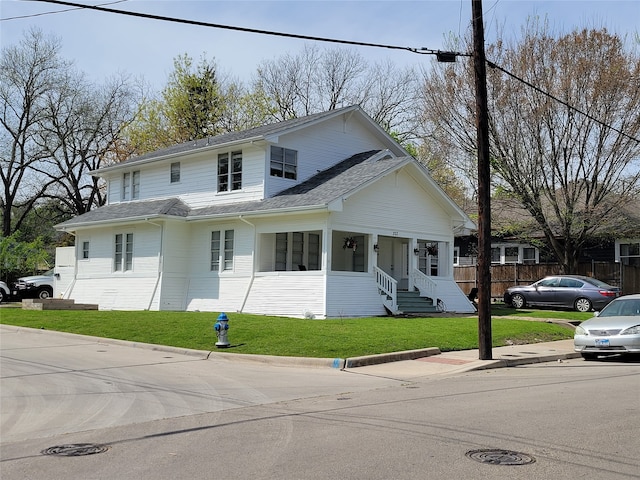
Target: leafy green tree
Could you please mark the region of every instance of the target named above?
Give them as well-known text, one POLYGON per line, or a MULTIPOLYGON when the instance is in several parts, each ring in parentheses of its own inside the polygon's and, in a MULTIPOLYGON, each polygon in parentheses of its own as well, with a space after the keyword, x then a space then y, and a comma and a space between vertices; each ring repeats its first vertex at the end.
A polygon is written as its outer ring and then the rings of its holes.
POLYGON ((0 278, 6 279, 6 281, 11 281, 22 275, 35 274, 43 270, 50 268, 51 255, 47 250, 43 240, 40 236, 32 241, 19 241, 17 233, 10 236, 0 238, 0 278))
POLYGON ((254 127, 268 122, 273 116, 274 111, 264 92, 259 89, 248 91, 240 81, 219 76, 217 65, 214 60, 209 61, 203 56, 199 64, 195 65, 192 58, 185 54, 174 58, 174 70, 169 76, 168 81, 158 98, 144 98, 140 104, 138 113, 135 119, 127 129, 123 153, 141 154, 189 141, 254 127))

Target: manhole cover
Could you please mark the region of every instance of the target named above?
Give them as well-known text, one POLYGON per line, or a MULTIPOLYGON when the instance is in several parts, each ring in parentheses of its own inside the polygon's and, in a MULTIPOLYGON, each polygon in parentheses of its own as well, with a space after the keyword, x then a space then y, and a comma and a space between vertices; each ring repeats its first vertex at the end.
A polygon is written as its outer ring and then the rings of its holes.
POLYGON ((105 452, 110 448, 105 445, 86 443, 80 443, 78 444, 67 444, 50 447, 40 452, 44 455, 59 456, 83 456, 96 454, 105 452))
POLYGON ((535 458, 529 455, 522 453, 513 451, 496 449, 483 449, 481 450, 473 450, 466 453, 466 456, 481 463, 496 465, 523 465, 535 463, 535 458))

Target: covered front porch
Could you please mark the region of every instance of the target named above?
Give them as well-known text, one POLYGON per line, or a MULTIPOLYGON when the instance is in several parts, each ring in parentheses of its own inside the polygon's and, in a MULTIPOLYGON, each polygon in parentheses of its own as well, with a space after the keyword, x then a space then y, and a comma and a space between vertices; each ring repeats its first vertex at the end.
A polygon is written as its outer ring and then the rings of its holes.
POLYGON ((285 288, 293 298, 297 298, 296 293, 290 291, 294 285, 296 290, 305 292, 304 305, 315 305, 304 309, 304 315, 317 317, 360 316, 445 311, 448 289, 460 290, 452 279, 452 248, 450 242, 441 239, 415 238, 400 234, 384 235, 345 230, 310 230, 308 231, 263 233, 259 235, 257 267, 252 289, 254 294, 258 286, 281 293, 285 288), (320 308, 318 295, 324 297, 324 308, 320 308), (312 289, 317 291, 315 301, 311 301, 312 289), (320 279, 324 279, 322 288, 318 288, 320 279))

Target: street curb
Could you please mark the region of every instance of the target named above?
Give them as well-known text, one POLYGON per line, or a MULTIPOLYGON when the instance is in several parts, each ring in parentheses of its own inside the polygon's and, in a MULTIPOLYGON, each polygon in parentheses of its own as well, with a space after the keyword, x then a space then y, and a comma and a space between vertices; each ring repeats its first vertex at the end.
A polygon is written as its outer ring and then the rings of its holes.
POLYGON ((212 351, 206 359, 211 360, 220 359, 241 361, 260 364, 267 364, 273 366, 293 366, 321 368, 333 368, 340 369, 344 368, 345 360, 341 358, 325 358, 275 356, 246 354, 226 353, 218 351, 212 351))
MULTIPOLYGON (((190 356, 204 360, 231 360, 276 366, 347 369, 415 359, 437 355, 442 353, 437 347, 347 358, 348 359, 336 358, 293 357, 228 353, 217 350, 208 351, 168 346, 70 333, 51 330, 0 324, 0 329, 18 333, 23 330, 35 333, 44 333, 77 338, 98 344, 111 344, 190 356)), ((522 365, 550 362, 581 357, 580 352, 567 352, 565 353, 514 358, 504 358, 489 360, 477 360, 469 364, 452 369, 449 373, 459 373, 471 371, 510 367, 522 365)))
POLYGON ((580 358, 581 354, 577 352, 569 353, 535 356, 513 359, 506 359, 506 358, 490 360, 480 365, 473 365, 468 371, 510 367, 540 363, 545 363, 568 359, 580 358))
POLYGON ((348 358, 346 359, 344 368, 354 368, 391 362, 416 359, 441 354, 439 348, 435 347, 431 347, 429 348, 387 353, 348 358))

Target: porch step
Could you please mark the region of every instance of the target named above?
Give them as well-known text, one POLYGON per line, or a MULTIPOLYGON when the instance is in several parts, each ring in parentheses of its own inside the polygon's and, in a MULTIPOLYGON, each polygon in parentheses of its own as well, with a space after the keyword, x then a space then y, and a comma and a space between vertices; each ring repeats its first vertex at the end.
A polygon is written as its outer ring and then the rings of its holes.
POLYGON ((98 310, 98 304, 76 304, 73 299, 66 299, 48 298, 46 299, 22 299, 22 309, 27 310, 98 310))
POLYGON ((398 310, 404 314, 411 313, 437 313, 438 311, 431 298, 421 297, 418 291, 397 291, 397 298, 398 310))

